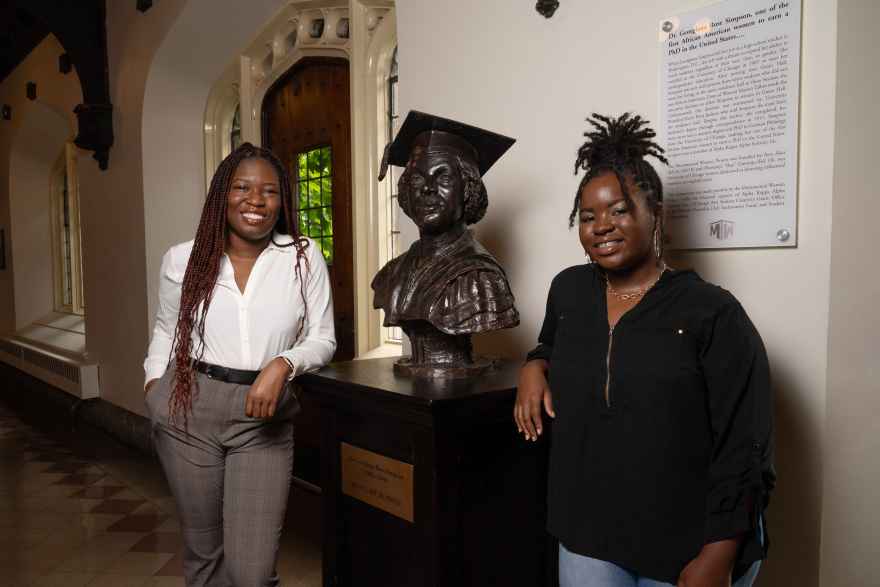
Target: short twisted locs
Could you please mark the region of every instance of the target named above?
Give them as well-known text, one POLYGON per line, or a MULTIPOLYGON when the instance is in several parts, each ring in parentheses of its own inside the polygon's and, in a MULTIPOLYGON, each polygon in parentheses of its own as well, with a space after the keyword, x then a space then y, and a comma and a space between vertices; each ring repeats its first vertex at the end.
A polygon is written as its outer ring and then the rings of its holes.
POLYGON ((569 226, 573 227, 579 211, 581 192, 589 181, 605 173, 614 173, 617 178, 624 197, 631 200, 626 180, 629 176, 645 195, 649 203, 656 212, 663 198, 662 182, 653 167, 644 159, 649 155, 668 165, 664 149, 652 140, 656 135, 655 131, 648 126, 649 122, 636 115, 625 113, 617 118, 605 116, 594 113, 586 120, 593 128, 583 134, 588 139, 578 150, 574 168, 575 175, 580 169, 586 172, 579 185, 574 198, 573 208, 569 218, 569 226))
POLYGON ((185 429, 197 389, 194 373, 194 362, 200 360, 204 353, 204 337, 205 321, 212 298, 225 248, 228 230, 227 205, 231 182, 240 163, 247 159, 262 159, 271 165, 278 175, 282 210, 275 227, 277 233, 290 235, 294 240, 288 246, 296 246, 295 270, 304 307, 303 316, 298 326, 297 339, 303 334, 307 309, 303 264, 306 276, 310 269, 306 252, 309 242, 299 233, 290 181, 284 166, 272 152, 245 142, 222 161, 213 177, 202 212, 192 250, 183 279, 178 318, 174 335, 173 355, 175 371, 169 402, 169 412, 172 423, 182 416, 185 429), (193 350, 193 338, 197 338, 198 343, 193 350))

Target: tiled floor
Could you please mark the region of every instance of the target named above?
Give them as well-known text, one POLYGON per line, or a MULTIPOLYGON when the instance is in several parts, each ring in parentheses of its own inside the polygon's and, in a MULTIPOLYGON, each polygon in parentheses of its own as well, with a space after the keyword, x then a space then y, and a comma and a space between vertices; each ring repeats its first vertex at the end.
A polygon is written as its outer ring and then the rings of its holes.
MULTIPOLYGON (((0 402, 0 587, 56 586, 75 587, 182 586, 180 549, 181 540, 175 507, 158 463, 91 431, 41 430, 31 426, 0 402)), ((293 488, 277 571, 286 587, 320 586, 320 497, 293 488)))

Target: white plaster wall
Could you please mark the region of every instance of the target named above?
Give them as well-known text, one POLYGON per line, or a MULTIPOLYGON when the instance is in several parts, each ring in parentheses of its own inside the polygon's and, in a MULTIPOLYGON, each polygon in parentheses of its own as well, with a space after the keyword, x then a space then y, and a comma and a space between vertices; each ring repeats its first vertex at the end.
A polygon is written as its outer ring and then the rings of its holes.
MULTIPOLYGON (((84 288, 89 355, 100 365, 100 386, 102 398, 129 410, 143 414, 141 365, 148 338, 148 323, 145 316, 146 288, 144 277, 144 215, 142 193, 141 114, 145 82, 154 53, 185 0, 163 0, 146 13, 139 13, 132 2, 111 2, 107 5, 110 99, 113 104, 115 143, 110 152, 110 168, 101 172, 88 152, 80 151, 79 170, 84 288)), ((19 133, 19 127, 35 104, 24 99, 26 81, 36 81, 39 103, 67 115, 70 129, 77 129, 73 108, 83 100, 75 72, 64 76, 58 72, 57 58, 65 49, 50 35, 0 85, 0 100, 13 106, 13 121, 0 121, 0 195, 0 226, 9 226, 9 181, 12 144, 21 135, 36 140, 32 132, 19 133)), ((0 326, 7 332, 15 326, 13 271, 18 274, 17 269, 0 272, 0 326)))
POLYGON ((880 341, 880 314, 876 305, 880 295, 880 280, 876 252, 876 222, 880 215, 880 203, 876 186, 876 141, 880 131, 876 97, 880 92, 880 74, 876 65, 880 54, 875 27, 880 18, 880 5, 874 0, 843 0, 839 1, 836 136, 834 187, 830 320, 827 406, 821 576, 823 585, 845 585, 849 587, 868 587, 877 584, 880 571, 877 542, 880 533, 880 516, 875 489, 880 480, 880 369, 876 366, 880 341))
POLYGON ((108 2, 106 19, 108 40, 110 96, 113 107, 115 143, 110 151, 109 170, 101 171, 93 159, 84 153, 79 162, 84 290, 85 295, 87 342, 90 356, 100 366, 100 391, 102 399, 139 414, 145 414, 142 388, 143 378, 142 363, 148 339, 148 322, 145 316, 146 298, 144 238, 145 231, 142 192, 141 116, 146 78, 154 53, 185 0, 162 0, 145 13, 138 12, 133 2, 108 2))
MULTIPOLYGON (((48 233, 39 241, 32 242, 34 230, 39 230, 49 197, 48 187, 19 185, 14 192, 21 196, 14 204, 11 197, 14 178, 12 172, 13 151, 18 150, 17 161, 29 168, 35 158, 40 159, 49 156, 37 154, 43 148, 38 134, 48 132, 53 136, 58 128, 65 127, 69 136, 75 126, 74 107, 81 99, 78 79, 75 72, 65 75, 60 74, 57 67, 58 57, 64 50, 54 35, 48 35, 0 85, 0 103, 11 105, 12 120, 0 120, 0 227, 5 230, 6 270, 0 270, 0 332, 8 334, 37 317, 41 307, 45 315, 52 307, 52 282, 51 265, 47 266, 48 275, 43 271, 40 262, 41 255, 51 264, 48 233), (44 190, 36 201, 35 215, 29 218, 26 213, 27 199, 24 190, 44 190), (26 98, 25 85, 29 80, 37 83, 37 100, 31 101, 26 98), (16 230, 12 222, 19 223, 23 240, 15 244, 16 230), (18 284, 14 278, 19 269, 22 283, 18 284), (16 285, 20 285, 18 301, 16 295, 16 285), (23 305, 17 314, 16 302, 23 305), (16 211, 17 219, 12 219, 13 207, 16 211), (32 245, 42 252, 30 251, 32 245)), ((51 158, 52 164, 61 152, 61 145, 46 145, 47 149, 58 149, 51 158)))
POLYGON ((246 11, 239 0, 188 0, 157 51, 150 69, 144 96, 143 129, 144 219, 149 228, 145 235, 146 270, 145 281, 149 296, 145 308, 150 324, 154 318, 157 299, 158 275, 162 256, 171 245, 194 238, 205 196, 204 115, 210 89, 226 69, 271 18, 287 3, 283 0, 248 0, 246 11))
MULTIPOLYGON (((397 8, 402 106, 452 117, 518 138, 518 142, 485 177, 491 203, 486 217, 477 227, 478 238, 496 254, 508 272, 522 318, 519 329, 477 338, 474 344, 485 352, 519 357, 533 344, 541 324, 548 285, 558 270, 584 260, 576 232, 567 230, 567 219, 579 178, 572 176, 576 148, 583 142, 584 118, 593 112, 617 114, 631 109, 657 122, 659 109, 657 24, 662 17, 711 3, 696 0, 564 1, 553 19, 546 20, 534 11, 534 2, 512 3, 507 0, 398 0, 397 8)), ((818 585, 821 496, 821 445, 825 408, 826 346, 828 314, 836 29, 836 0, 804 0, 800 161, 799 247, 791 250, 751 250, 703 252, 678 256, 676 266, 694 266, 707 278, 732 290, 744 304, 765 339, 774 371, 777 402, 779 486, 769 514, 773 543, 771 557, 761 577, 761 585, 818 585)), ((408 223, 403 235, 412 238, 415 230, 408 223)))
POLYGON ((54 311, 54 277, 52 243, 52 223, 51 212, 53 167, 64 152, 65 143, 72 135, 68 120, 51 108, 41 103, 34 103, 24 114, 25 118, 14 139, 10 162, 9 188, 10 204, 11 245, 15 275, 15 329, 20 329, 54 311))

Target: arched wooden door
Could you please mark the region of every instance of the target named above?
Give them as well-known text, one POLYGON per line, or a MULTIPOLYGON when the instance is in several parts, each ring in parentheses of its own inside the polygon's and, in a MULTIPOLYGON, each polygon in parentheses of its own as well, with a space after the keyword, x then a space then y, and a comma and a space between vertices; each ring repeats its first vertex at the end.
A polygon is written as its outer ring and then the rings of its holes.
POLYGON ((271 149, 286 165, 294 191, 301 233, 310 237, 321 247, 328 264, 333 294, 337 348, 334 360, 349 360, 355 356, 354 282, 351 189, 351 130, 348 61, 338 58, 308 58, 302 60, 272 86, 264 98, 262 128, 264 145, 271 149))

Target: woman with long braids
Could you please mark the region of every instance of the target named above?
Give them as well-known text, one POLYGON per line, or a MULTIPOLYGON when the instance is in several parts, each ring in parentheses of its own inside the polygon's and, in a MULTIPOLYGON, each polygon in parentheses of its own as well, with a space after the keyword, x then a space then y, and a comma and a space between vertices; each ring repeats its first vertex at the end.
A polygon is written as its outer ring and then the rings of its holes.
POLYGON ((645 120, 627 113, 615 119, 594 114, 585 144, 579 149, 574 169, 586 171, 574 199, 569 226, 578 221, 580 241, 590 262, 561 271, 551 284, 540 340, 522 368, 514 416, 519 431, 533 441, 543 432, 542 410, 553 419, 550 457, 548 530, 560 540, 559 559, 560 583, 563 587, 709 587, 750 586, 768 547, 762 517, 774 482, 772 406, 768 363, 763 343, 739 302, 728 291, 702 280, 694 271, 673 270, 663 262, 662 182, 645 157, 667 162, 645 120))
POLYGON ((178 507, 184 541, 184 573, 187 586, 248 587, 279 585, 275 565, 291 477, 293 453, 292 417, 300 408, 289 382, 300 373, 321 367, 331 359, 336 347, 328 272, 319 248, 299 233, 289 179, 280 161, 270 151, 245 143, 223 160, 213 178, 194 240, 174 246, 164 256, 161 267, 158 312, 146 362, 146 401, 153 425, 154 444, 178 507))

